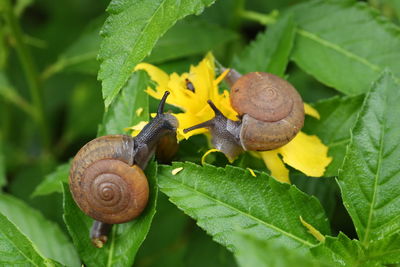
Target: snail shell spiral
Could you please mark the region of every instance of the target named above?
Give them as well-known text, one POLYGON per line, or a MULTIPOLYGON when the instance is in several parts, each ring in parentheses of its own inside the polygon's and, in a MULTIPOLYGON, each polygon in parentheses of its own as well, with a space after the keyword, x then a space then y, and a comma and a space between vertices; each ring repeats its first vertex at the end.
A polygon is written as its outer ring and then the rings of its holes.
POLYGON ((261 72, 252 72, 241 77, 236 81, 231 90, 231 105, 242 117, 242 128, 240 134, 241 144, 245 150, 251 150, 262 151, 274 149, 282 146, 292 140, 302 127, 304 122, 304 106, 301 97, 294 87, 288 82, 281 78, 272 74, 261 72))
POLYGON ((142 170, 137 166, 133 164, 134 155, 133 154, 134 141, 130 136, 120 135, 110 135, 95 139, 88 143, 78 152, 73 161, 70 172, 70 187, 74 200, 83 211, 91 217, 99 221, 111 224, 127 222, 140 215, 147 203, 149 190, 147 180, 142 170))

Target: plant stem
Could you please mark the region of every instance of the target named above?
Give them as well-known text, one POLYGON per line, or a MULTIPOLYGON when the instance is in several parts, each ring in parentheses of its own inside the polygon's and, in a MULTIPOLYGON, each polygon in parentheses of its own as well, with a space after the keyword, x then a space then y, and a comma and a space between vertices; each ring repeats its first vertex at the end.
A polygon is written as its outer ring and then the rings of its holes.
POLYGON ((19 22, 15 15, 12 7, 9 0, 4 0, 3 4, 5 9, 4 15, 11 32, 15 40, 15 48, 21 63, 24 72, 26 77, 29 88, 33 106, 34 106, 37 120, 41 134, 44 147, 48 148, 50 144, 50 138, 46 120, 45 119, 44 110, 42 101, 42 97, 39 84, 39 78, 37 70, 32 57, 29 50, 24 41, 24 36, 20 27, 19 22))
POLYGON ((245 8, 245 0, 235 0, 234 3, 233 11, 234 13, 234 18, 236 19, 232 20, 232 21, 231 25, 230 25, 233 30, 239 30, 239 28, 241 24, 242 18, 241 13, 245 8))
POLYGON ((36 113, 34 107, 23 98, 19 95, 17 91, 10 87, 5 87, 1 88, 0 96, 3 96, 5 100, 6 100, 15 105, 23 111, 27 113, 29 117, 31 115, 33 119, 37 120, 37 117, 35 117, 36 113))
POLYGON ((279 14, 279 11, 277 10, 273 10, 271 13, 267 14, 259 13, 254 11, 246 10, 241 10, 240 12, 240 16, 243 18, 250 20, 256 21, 263 25, 267 25, 274 24, 279 14))

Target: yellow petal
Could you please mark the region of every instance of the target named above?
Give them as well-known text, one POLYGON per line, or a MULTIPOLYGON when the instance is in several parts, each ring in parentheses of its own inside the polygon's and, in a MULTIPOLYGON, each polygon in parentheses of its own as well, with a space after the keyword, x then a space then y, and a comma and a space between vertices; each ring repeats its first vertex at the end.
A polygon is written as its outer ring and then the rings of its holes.
POLYGON ((142 113, 144 109, 141 107, 139 108, 135 111, 136 115, 136 116, 140 116, 142 113))
POLYGON ((206 133, 208 130, 204 128, 194 130, 184 134, 183 130, 190 127, 200 123, 204 121, 199 120, 196 116, 190 113, 179 113, 177 114, 172 114, 178 119, 179 127, 177 130, 177 137, 178 141, 180 141, 184 139, 187 139, 192 136, 198 134, 206 133))
POLYGON ((306 103, 304 103, 304 108, 305 114, 309 115, 317 119, 320 119, 320 116, 317 110, 315 109, 310 105, 306 103))
POLYGON ((171 172, 172 175, 176 175, 177 174, 184 169, 183 167, 180 167, 173 169, 171 172))
POLYGON ((209 57, 208 54, 199 64, 195 66, 191 66, 190 71, 191 82, 192 82, 195 88, 196 94, 196 100, 200 102, 203 105, 207 105, 207 100, 209 99, 213 100, 215 95, 218 94, 218 90, 217 86, 215 86, 214 82, 215 76, 215 72, 213 66, 214 64, 213 57, 209 57))
POLYGON ((158 84, 158 86, 165 88, 167 87, 169 79, 169 75, 160 69, 150 64, 146 63, 140 63, 135 67, 134 71, 141 70, 145 70, 149 75, 152 80, 158 84))
POLYGON ((126 131, 132 130, 133 132, 131 134, 132 136, 136 136, 148 123, 147 121, 143 121, 139 122, 139 123, 135 125, 124 129, 126 131))
POLYGON ((300 220, 303 225, 303 226, 307 228, 309 233, 315 237, 318 241, 323 242, 325 241, 325 236, 320 233, 315 227, 305 221, 302 217, 303 216, 299 216, 300 220))
POLYGON ((206 157, 210 154, 216 152, 221 152, 217 149, 213 148, 214 149, 209 149, 209 150, 205 152, 201 159, 201 163, 203 166, 206 162, 206 157))
POLYGON ((288 183, 290 183, 289 176, 289 171, 285 166, 281 159, 279 158, 278 153, 276 150, 271 150, 273 151, 269 151, 259 152, 263 160, 267 167, 271 172, 271 176, 275 178, 277 180, 281 182, 288 183))
MULTIPOLYGON (((154 91, 151 87, 149 87, 144 91, 151 96, 156 99, 161 99, 164 94, 165 91, 159 90, 154 91)), ((168 99, 167 97, 167 101, 168 103, 168 99)))
POLYGON ((230 69, 227 69, 213 82, 217 85, 225 78, 228 73, 229 73, 230 69))
MULTIPOLYGON (((187 89, 186 84, 185 77, 188 77, 188 74, 184 74, 180 76, 176 73, 172 73, 169 80, 168 87, 171 93, 167 100, 168 103, 180 108, 184 111, 195 112, 199 107, 200 102, 196 95, 191 91, 187 89)), ((196 86, 194 90, 197 90, 196 86)))
POLYGON ((322 176, 325 172, 325 168, 328 166, 332 159, 332 158, 327 155, 328 151, 328 147, 323 144, 320 139, 316 136, 310 136, 302 132, 298 132, 300 133, 290 142, 284 146, 276 150, 283 156, 283 161, 294 168, 299 170, 309 176, 318 177, 322 176))
MULTIPOLYGON (((234 159, 231 159, 225 155, 224 153, 217 149, 213 148, 205 152, 201 159, 201 163, 203 166, 206 162, 206 158, 209 154, 217 152, 219 152, 223 153, 227 158, 230 163, 233 163, 234 159)), ((254 172, 253 170, 253 174, 255 175, 254 172)))
POLYGON ((238 113, 232 108, 230 100, 229 92, 226 89, 225 91, 224 89, 223 94, 218 95, 218 96, 217 100, 213 100, 213 101, 216 105, 226 117, 232 120, 237 120, 237 117, 238 113))
POLYGON ((249 170, 250 174, 254 177, 256 177, 256 173, 255 175, 254 169, 253 171, 251 168, 247 168, 245 169, 249 170))

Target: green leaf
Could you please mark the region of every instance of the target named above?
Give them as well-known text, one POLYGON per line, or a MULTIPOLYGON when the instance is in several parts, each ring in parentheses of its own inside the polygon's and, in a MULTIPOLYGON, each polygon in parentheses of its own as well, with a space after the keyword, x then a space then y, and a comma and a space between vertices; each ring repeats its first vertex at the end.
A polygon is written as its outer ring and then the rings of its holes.
POLYGON ((102 80, 103 94, 105 101, 105 106, 108 107, 129 78, 134 67, 138 63, 148 55, 158 39, 172 26, 179 20, 188 15, 193 14, 200 14, 204 8, 212 4, 215 0, 185 0, 177 2, 173 0, 140 1, 126 0, 112 0, 107 10, 110 14, 103 27, 101 33, 103 37, 99 53, 99 57, 101 64, 98 78, 102 80))
POLYGON ((209 233, 218 242, 234 251, 237 245, 231 235, 236 231, 243 231, 247 234, 267 240, 273 239, 289 248, 297 248, 303 252, 318 242, 307 231, 300 221, 299 215, 324 234, 329 233, 329 226, 323 210, 316 199, 303 193, 293 186, 279 183, 264 173, 257 173, 257 177, 253 177, 248 171, 236 167, 228 166, 224 169, 208 165, 203 167, 190 163, 174 163, 173 166, 160 166, 159 184, 161 191, 169 196, 170 200, 187 214, 196 220, 198 225, 209 233), (170 171, 178 167, 184 168, 176 175, 172 175, 170 171))
POLYGON ((326 262, 334 266, 381 266, 384 264, 395 264, 400 262, 400 235, 396 234, 381 240, 371 242, 367 249, 357 240, 350 240, 347 236, 342 233, 339 233, 338 237, 326 237, 325 242, 311 249, 312 254, 319 260, 326 262))
POLYGON ((143 71, 133 73, 114 103, 104 115, 103 122, 100 126, 98 132, 98 136, 109 134, 119 134, 124 133, 124 129, 134 125, 142 121, 148 121, 148 116, 149 112, 148 107, 148 96, 145 92, 147 85, 147 76, 143 71), (140 107, 142 111, 139 115, 135 113, 140 107))
POLYGON ((58 223, 59 225, 63 225, 62 215, 63 211, 62 204, 62 195, 58 194, 54 194, 32 198, 31 196, 36 187, 42 182, 44 177, 54 168, 53 163, 49 163, 48 161, 38 161, 33 164, 19 166, 18 170, 10 181, 7 187, 7 192, 28 204, 31 207, 39 211, 47 218, 58 223))
POLYGON ((400 235, 399 233, 386 237, 381 240, 371 242, 367 250, 368 258, 376 260, 383 264, 396 264, 400 263, 400 235))
POLYGON ((93 246, 89 237, 89 232, 92 225, 93 219, 84 214, 75 203, 67 185, 64 185, 64 219, 70 234, 81 258, 87 266, 132 266, 137 252, 140 246, 145 239, 150 227, 154 215, 156 211, 157 192, 157 170, 156 163, 150 163, 145 172, 149 182, 150 194, 148 203, 146 208, 138 218, 128 223, 114 225, 110 234, 110 238, 107 242, 104 247, 100 249, 93 246))
POLYGON ((62 185, 63 182, 66 183, 68 182, 70 163, 65 163, 60 165, 59 165, 55 171, 47 175, 46 176, 42 182, 36 187, 34 192, 32 193, 32 197, 47 195, 56 192, 61 193, 63 192, 62 185))
POLYGON ((57 224, 48 220, 39 212, 27 205, 22 201, 10 195, 0 194, 0 212, 8 218, 12 223, 16 225, 21 232, 28 238, 29 238, 38 249, 45 257, 54 259, 67 266, 79 266, 81 265, 76 251, 71 242, 69 241, 67 236, 61 230, 57 224))
POLYGON ((339 233, 338 237, 326 237, 325 242, 311 249, 313 256, 319 260, 330 264, 333 266, 381 266, 384 264, 395 264, 400 262, 400 235, 396 234, 381 240, 371 242, 368 248, 364 247, 359 240, 350 240, 347 236, 342 233, 339 233))
MULTIPOLYGON (((195 19, 190 19, 179 22, 169 30, 159 39, 151 53, 151 55, 144 60, 156 64, 193 55, 202 54, 214 48, 222 45, 239 37, 234 31, 209 23, 195 19)), ((72 71, 90 74, 96 74, 99 68, 99 63, 96 59, 98 51, 100 46, 101 38, 99 34, 101 28, 98 24, 103 18, 99 18, 92 23, 83 33, 79 39, 75 42, 64 52, 59 57, 57 61, 46 69, 42 78, 48 78, 58 72, 63 71, 72 71)))
POLYGON ((350 140, 350 130, 354 125, 361 107, 365 95, 358 95, 360 96, 346 97, 335 97, 317 102, 313 105, 318 111, 320 115, 320 120, 307 116, 304 125, 303 131, 309 134, 315 134, 321 139, 323 143, 329 147, 328 155, 332 157, 332 161, 326 170, 324 176, 338 176, 338 170, 341 166, 346 152, 346 148, 350 140))
POLYGON ((338 237, 326 237, 325 242, 311 249, 312 253, 316 259, 329 263, 333 266, 376 266, 376 263, 370 262, 366 256, 365 251, 361 244, 358 240, 351 240, 346 236, 342 233, 339 233, 338 237))
POLYGON ((215 24, 208 23, 193 19, 187 20, 188 19, 179 22, 166 33, 157 43, 149 56, 145 60, 154 64, 162 63, 173 59, 177 59, 188 56, 206 53, 214 48, 222 45, 237 38, 238 36, 234 31, 223 28, 215 24))
POLYGON ((338 95, 338 92, 332 88, 326 86, 319 82, 313 77, 306 73, 293 63, 287 73, 287 79, 296 89, 300 94, 304 102, 311 103, 319 101, 323 99, 330 98, 338 95))
POLYGON ((298 253, 298 251, 289 249, 273 242, 260 239, 252 236, 237 233, 235 238, 237 239, 238 248, 235 255, 240 267, 251 267, 255 266, 260 267, 264 266, 267 267, 271 266, 278 267, 297 266, 295 267, 330 266, 303 254, 298 253))
POLYGON ((354 95, 366 92, 371 84, 385 67, 390 67, 398 78, 400 75, 400 55, 397 50, 400 45, 400 29, 386 19, 381 17, 379 13, 370 8, 366 3, 356 3, 352 0, 316 0, 299 5, 292 9, 295 15, 295 19, 299 27, 297 34, 292 56, 293 60, 305 71, 311 74, 323 83, 349 95, 354 95))
POLYGON ((301 190, 309 195, 315 196, 320 202, 324 209, 329 219, 333 217, 337 207, 337 196, 339 192, 339 188, 335 180, 331 178, 325 178, 313 179, 307 176, 299 171, 294 170, 291 174, 290 178, 293 184, 301 190))
POLYGON ((241 73, 246 73, 254 71, 267 71, 277 75, 283 77, 289 58, 290 53, 292 49, 295 33, 295 25, 292 16, 285 16, 274 25, 268 28, 265 32, 258 35, 255 41, 254 41, 245 49, 241 55, 234 58, 233 63, 233 67, 241 73))
POLYGON ((400 168, 398 162, 400 155, 399 145, 400 141, 398 117, 400 113, 400 97, 398 93, 400 86, 389 72, 384 72, 374 84, 366 97, 358 119, 352 131, 351 143, 348 148, 342 169, 339 174, 339 182, 344 203, 354 223, 358 235, 363 244, 367 245, 372 240, 377 240, 400 230, 400 176, 400 168))
POLYGON ((36 248, 28 238, 23 234, 19 230, 12 222, 7 219, 7 217, 0 213, 0 264, 4 266, 44 266, 48 267, 55 266, 61 266, 60 264, 44 257, 36 248))

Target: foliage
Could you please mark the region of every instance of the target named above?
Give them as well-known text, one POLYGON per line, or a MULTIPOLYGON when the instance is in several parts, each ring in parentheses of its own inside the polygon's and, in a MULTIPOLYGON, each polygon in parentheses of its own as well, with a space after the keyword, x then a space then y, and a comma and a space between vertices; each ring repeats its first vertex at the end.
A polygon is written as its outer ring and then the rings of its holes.
POLYGON ((204 7, 212 4, 213 0, 206 0, 202 1, 194 0, 185 0, 178 3, 171 0, 145 1, 138 1, 124 0, 122 1, 111 1, 107 9, 109 15, 101 31, 103 39, 99 52, 99 58, 101 62, 99 77, 103 82, 103 95, 106 107, 109 106, 129 77, 133 67, 143 59, 149 53, 156 42, 176 21, 188 15, 201 13, 204 7))
POLYGON ((344 203, 350 214, 361 242, 367 247, 370 242, 398 232, 400 225, 399 207, 400 193, 396 185, 400 181, 399 166, 395 162, 399 155, 397 148, 399 144, 396 121, 398 112, 396 103, 399 99, 397 91, 399 85, 390 73, 385 72, 374 84, 367 95, 357 121, 352 131, 352 136, 341 172, 339 176, 339 184, 341 188, 344 203))
MULTIPOLYGON (((400 10, 398 2, 393 0, 309 0, 305 1, 209 0, 160 0, 62 1, 2 0, 0 8, 0 266, 11 266, 237 266, 380 266, 400 264, 400 203, 399 140, 400 41, 400 10), (318 136, 328 148, 332 161, 321 178, 308 177, 293 169, 289 170, 293 184, 280 183, 270 176, 262 160, 246 152, 231 164, 219 153, 208 155, 206 164, 200 165, 200 158, 209 149, 205 136, 197 136, 181 142, 173 163, 161 164, 152 159, 145 171, 150 187, 150 199, 142 215, 134 221, 114 226, 107 242, 102 249, 94 248, 89 239, 89 230, 93 221, 77 207, 69 190, 68 177, 71 160, 82 145, 95 137, 110 134, 129 134, 127 127, 149 120, 158 103, 147 95, 145 88, 155 86, 144 71, 131 72, 142 61, 156 65, 168 73, 188 71, 190 64, 195 64, 211 50, 220 65, 236 68, 239 72, 268 71, 289 80, 318 112, 321 118, 307 117, 303 129, 306 134, 318 136)), ((176 107, 167 105, 166 110, 178 111, 176 107)))
POLYGON ((295 187, 280 183, 263 173, 259 173, 258 177, 254 177, 246 170, 228 166, 224 169, 219 169, 209 165, 202 167, 189 163, 177 164, 160 168, 160 190, 168 196, 173 203, 197 221, 198 225, 207 231, 210 235, 214 236, 214 240, 234 251, 237 250, 238 245, 231 239, 232 233, 240 229, 249 235, 267 240, 272 238, 277 242, 282 243, 291 248, 303 249, 313 246, 317 241, 300 222, 300 215, 325 234, 329 234, 329 226, 323 210, 317 200, 301 192, 295 187), (171 174, 172 169, 181 167, 184 169, 176 175, 171 174), (208 179, 212 175, 212 180, 208 179))

